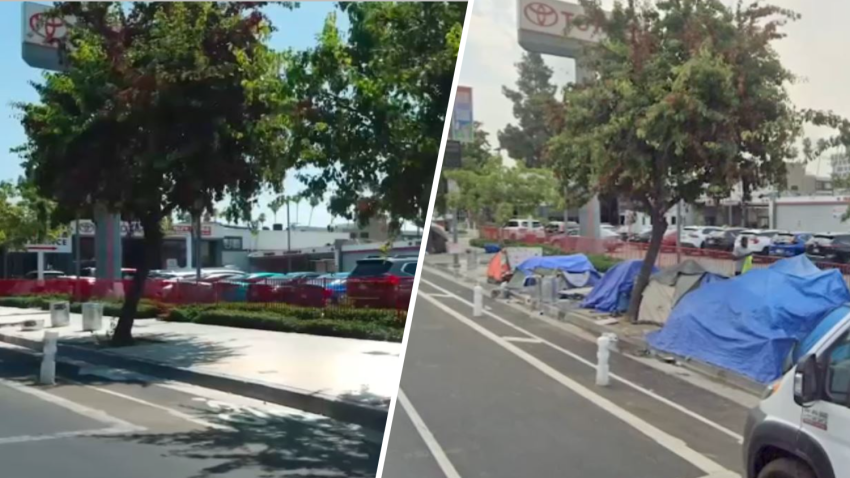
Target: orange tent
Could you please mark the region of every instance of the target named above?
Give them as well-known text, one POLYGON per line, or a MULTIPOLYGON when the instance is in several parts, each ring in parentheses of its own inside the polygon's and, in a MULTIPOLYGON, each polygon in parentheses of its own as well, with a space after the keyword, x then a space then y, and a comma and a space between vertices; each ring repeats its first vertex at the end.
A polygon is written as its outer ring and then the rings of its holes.
POLYGON ((487 273, 488 281, 500 283, 508 279, 510 275, 511 271, 507 255, 504 250, 494 255, 488 266, 487 273))

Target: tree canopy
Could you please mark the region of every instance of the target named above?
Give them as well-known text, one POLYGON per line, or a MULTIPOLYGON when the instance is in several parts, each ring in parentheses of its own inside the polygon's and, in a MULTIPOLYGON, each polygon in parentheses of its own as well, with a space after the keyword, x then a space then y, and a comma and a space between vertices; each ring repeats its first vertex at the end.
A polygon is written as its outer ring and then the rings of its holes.
POLYGON ((767 184, 782 184, 785 180, 785 161, 796 157, 795 144, 801 134, 802 118, 791 102, 786 88, 795 78, 782 64, 771 44, 784 37, 780 27, 798 16, 788 10, 757 4, 728 7, 718 0, 663 0, 652 5, 616 2, 609 16, 603 12, 598 1, 582 0, 590 22, 600 24, 608 36, 595 48, 589 49, 584 62, 596 76, 589 84, 572 86, 565 95, 562 130, 550 143, 550 157, 561 180, 587 197, 596 193, 616 194, 642 206, 652 219, 653 237, 632 297, 629 314, 633 319, 667 225, 663 214, 679 201, 694 201, 711 188, 714 194, 728 194, 734 185, 742 182, 746 191, 767 184))
POLYGON ((538 168, 544 165, 547 143, 556 131, 550 116, 557 113, 559 106, 555 96, 557 88, 552 82, 552 69, 546 65, 540 53, 525 52, 520 62, 516 64, 518 75, 516 90, 503 86, 502 92, 513 104, 513 114, 517 121, 517 125, 510 124, 497 133, 500 148, 506 150, 509 156, 531 168, 538 168))
POLYGON ((272 27, 260 8, 263 4, 241 3, 84 3, 58 2, 55 14, 77 17, 65 50, 70 51, 67 71, 45 74, 42 84, 33 84, 40 102, 19 105, 28 142, 19 149, 27 176, 38 189, 69 210, 90 213, 92 204, 99 203, 130 221, 139 221, 144 231, 146 256, 127 298, 114 338, 117 343, 130 342, 133 315, 149 268, 161 249, 161 220, 180 210, 199 214, 227 196, 245 211, 267 179, 281 175, 288 165, 281 161, 289 137, 285 112, 292 104, 280 76, 282 57, 269 49, 266 43, 272 27))
POLYGON ((497 163, 492 163, 487 166, 477 169, 463 169, 444 172, 444 176, 457 182, 460 191, 448 194, 447 200, 449 207, 463 210, 478 223, 489 219, 501 225, 516 215, 523 216, 534 216, 541 205, 557 205, 561 197, 558 188, 558 183, 554 178, 550 170, 529 168, 519 165, 515 167, 507 167, 497 163))
POLYGON ((423 2, 369 3, 341 3, 340 11, 349 17, 350 29, 344 33, 337 28, 335 13, 329 17, 316 48, 292 54, 286 73, 286 80, 298 99, 299 111, 292 126, 293 146, 287 153, 288 160, 302 169, 299 177, 315 196, 329 195, 329 211, 333 214, 362 221, 383 213, 391 218, 391 227, 398 229, 404 219, 423 225, 426 216, 467 4, 462 2, 423 2))

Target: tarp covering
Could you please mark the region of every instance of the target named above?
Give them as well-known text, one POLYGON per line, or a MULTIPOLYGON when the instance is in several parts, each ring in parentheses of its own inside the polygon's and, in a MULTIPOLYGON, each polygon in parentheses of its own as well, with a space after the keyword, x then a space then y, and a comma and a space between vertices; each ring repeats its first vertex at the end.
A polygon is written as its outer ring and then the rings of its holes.
POLYGON ((575 255, 559 256, 533 257, 526 260, 517 266, 517 269, 523 272, 527 275, 533 273, 535 269, 552 269, 570 273, 597 272, 595 268, 586 255, 582 254, 573 254, 575 255))
POLYGON ((706 283, 726 278, 709 272, 700 264, 692 260, 687 260, 676 265, 666 268, 651 276, 650 281, 643 294, 638 317, 641 322, 665 324, 674 306, 687 294, 706 283))
POLYGON ((701 361, 737 372, 761 383, 768 383, 781 375, 783 362, 795 343, 808 335, 828 313, 838 306, 850 300, 850 292, 838 270, 820 271, 803 255, 779 261, 767 269, 756 269, 733 279, 705 284, 684 297, 674 309, 663 329, 648 335, 648 343, 656 349, 701 361))
MULTIPOLYGON (((546 276, 556 274, 563 278, 568 287, 579 287, 592 286, 598 282, 600 275, 585 254, 576 254, 564 256, 531 257, 522 262, 517 268, 525 277, 534 274, 546 276)), ((512 285, 518 284, 512 281, 512 285)))
MULTIPOLYGON (((617 264, 609 270, 605 274, 582 303, 581 307, 593 309, 604 312, 622 312, 623 310, 621 298, 630 296, 637 276, 643 263, 643 260, 631 260, 617 264)), ((653 272, 658 271, 653 265, 653 272)))

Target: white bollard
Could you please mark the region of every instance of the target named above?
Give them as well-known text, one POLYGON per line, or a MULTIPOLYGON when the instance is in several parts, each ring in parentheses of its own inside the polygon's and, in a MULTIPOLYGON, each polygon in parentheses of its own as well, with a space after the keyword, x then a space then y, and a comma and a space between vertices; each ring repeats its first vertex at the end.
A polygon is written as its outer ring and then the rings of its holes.
POLYGON ((499 286, 499 296, 504 299, 508 298, 508 295, 507 282, 502 282, 499 286))
POLYGON ((51 301, 49 304, 49 308, 51 323, 51 327, 64 327, 70 325, 70 305, 68 301, 51 301))
POLYGON ((473 317, 481 317, 483 314, 483 289, 479 283, 477 283, 473 290, 474 291, 473 304, 473 317))
POLYGON ((40 373, 40 383, 44 385, 55 385, 55 371, 56 367, 55 358, 57 352, 58 332, 54 331, 46 331, 44 336, 43 345, 43 356, 40 373))
POLYGON ((604 334, 597 339, 598 350, 597 355, 598 361, 596 371, 596 385, 601 386, 608 386, 610 380, 609 377, 609 365, 611 338, 606 334, 604 334))
POLYGON ((82 305, 82 329, 84 332, 91 331, 98 331, 102 328, 103 304, 101 303, 87 302, 82 305))

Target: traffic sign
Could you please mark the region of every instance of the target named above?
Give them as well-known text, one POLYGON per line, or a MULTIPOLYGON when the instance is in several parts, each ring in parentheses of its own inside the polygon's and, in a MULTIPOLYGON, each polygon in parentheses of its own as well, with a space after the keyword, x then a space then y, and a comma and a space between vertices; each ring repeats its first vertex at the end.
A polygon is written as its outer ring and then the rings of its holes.
POLYGON ((49 12, 54 6, 30 2, 22 2, 22 57, 27 64, 35 68, 57 71, 62 71, 66 67, 60 47, 68 35, 68 25, 73 24, 75 18, 71 17, 60 18, 49 16, 49 12))
POLYGON ((39 244, 27 244, 25 247, 28 252, 51 253, 72 253, 72 247, 70 238, 64 237, 56 240, 39 244))

